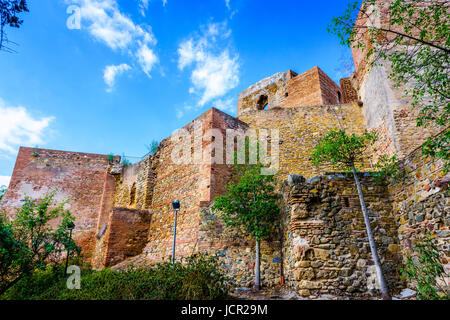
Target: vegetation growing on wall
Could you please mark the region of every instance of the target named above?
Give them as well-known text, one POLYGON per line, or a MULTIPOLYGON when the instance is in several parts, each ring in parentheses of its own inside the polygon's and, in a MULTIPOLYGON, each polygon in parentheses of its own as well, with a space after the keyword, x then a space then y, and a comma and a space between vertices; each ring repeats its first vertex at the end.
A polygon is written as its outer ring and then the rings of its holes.
POLYGON ((4 186, 0 186, 0 200, 1 200, 6 191, 6 187, 4 186))
POLYGON ((437 247, 433 242, 431 234, 425 234, 415 245, 414 255, 408 254, 406 264, 402 271, 403 276, 409 281, 413 282, 416 286, 418 292, 417 297, 422 300, 449 300, 450 289, 446 281, 445 277, 447 277, 446 271, 442 265, 441 254, 437 247))
POLYGON ((152 140, 151 144, 147 145, 146 146, 147 149, 149 154, 152 155, 156 153, 158 149, 159 145, 159 142, 156 140, 152 140))
POLYGON ((115 154, 111 153, 107 155, 107 160, 110 164, 111 163, 114 161, 114 155, 115 154))
POLYGON ((125 166, 131 165, 131 162, 126 158, 125 154, 122 154, 121 160, 121 164, 125 166))
POLYGON ((343 129, 337 130, 333 129, 323 137, 316 146, 312 156, 312 161, 313 165, 318 166, 322 164, 327 164, 341 170, 352 170, 356 185, 364 218, 367 233, 372 256, 376 269, 378 279, 383 299, 387 301, 391 299, 385 279, 382 271, 382 267, 379 259, 365 202, 361 186, 355 166, 355 163, 361 162, 367 156, 365 153, 374 143, 377 138, 376 134, 366 132, 360 136, 354 134, 348 135, 343 129))
POLYGON ((386 6, 380 0, 364 0, 360 9, 358 1, 352 1, 343 15, 335 18, 327 30, 337 35, 345 46, 362 49, 366 54, 364 62, 368 70, 382 61, 389 61, 392 68, 390 75, 395 87, 405 88, 405 94, 412 99, 412 105, 420 111, 417 121, 417 126, 422 127, 433 125, 440 129, 441 134, 429 137, 422 147, 423 154, 444 159, 446 172, 450 167, 450 33, 450 16, 448 12, 448 1, 444 0, 427 1, 393 0, 386 6), (378 22, 381 15, 383 21, 389 21, 390 25, 386 26, 378 22))
POLYGON ((387 184, 391 182, 396 182, 401 180, 405 176, 404 169, 401 165, 396 155, 390 157, 384 154, 379 157, 378 161, 375 165, 376 170, 373 174, 378 183, 383 184, 387 184))

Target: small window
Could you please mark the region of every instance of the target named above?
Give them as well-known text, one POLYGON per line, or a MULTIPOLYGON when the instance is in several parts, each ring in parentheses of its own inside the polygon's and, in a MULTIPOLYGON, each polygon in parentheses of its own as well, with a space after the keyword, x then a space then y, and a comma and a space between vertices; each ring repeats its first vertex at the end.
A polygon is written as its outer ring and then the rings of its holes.
POLYGON ((265 95, 261 95, 258 100, 257 103, 257 110, 264 110, 268 109, 268 97, 265 95))
POLYGON ((350 202, 348 197, 344 197, 343 200, 343 204, 345 208, 349 208, 350 206, 350 202))

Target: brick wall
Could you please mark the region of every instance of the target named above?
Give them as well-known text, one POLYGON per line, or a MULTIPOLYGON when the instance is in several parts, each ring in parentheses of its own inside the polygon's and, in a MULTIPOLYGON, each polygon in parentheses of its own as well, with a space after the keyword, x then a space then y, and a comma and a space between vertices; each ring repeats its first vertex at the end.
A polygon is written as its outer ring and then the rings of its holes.
POLYGON ((290 70, 283 73, 278 73, 255 84, 239 94, 238 105, 238 117, 249 111, 262 110, 263 105, 268 102, 268 109, 278 107, 284 107, 313 106, 339 104, 339 94, 342 94, 338 85, 332 80, 318 67, 315 67, 299 75, 290 70))
POLYGON ((264 79, 251 86, 239 94, 238 103, 238 116, 248 111, 262 109, 267 102, 269 108, 284 105, 289 93, 288 92, 287 82, 291 79, 297 76, 297 74, 291 70, 284 72, 280 72, 264 79), (265 97, 268 99, 263 99, 265 97))
MULTIPOLYGON (((336 115, 342 118, 340 120, 347 132, 361 134, 364 130, 364 122, 361 111, 361 108, 354 104, 346 104, 338 106, 300 107, 284 108, 277 108, 266 110, 247 112, 239 117, 239 119, 249 124, 250 128, 263 129, 278 129, 280 137, 279 168, 277 176, 281 182, 285 180, 289 174, 299 173, 306 177, 311 177, 320 174, 322 170, 326 170, 327 168, 318 169, 312 166, 310 157, 312 153, 313 148, 320 138, 332 128, 340 128, 336 115)), ((367 163, 363 166, 369 167, 367 163)))
POLYGON ((340 85, 342 92, 342 103, 349 103, 356 102, 358 99, 358 95, 356 90, 354 87, 350 78, 344 78, 340 80, 340 85))
MULTIPOLYGON (((55 200, 59 201, 69 200, 65 208, 69 209, 76 218, 73 236, 77 243, 82 246, 84 255, 90 260, 95 246, 95 236, 97 231, 98 221, 102 211, 107 209, 112 193, 104 190, 107 184, 109 164, 105 155, 20 147, 9 187, 0 204, 1 207, 11 214, 15 214, 15 209, 22 206, 21 200, 26 196, 33 198, 39 198, 52 191, 56 191, 55 200)), ((115 162, 119 161, 120 157, 116 157, 115 162)))
MULTIPOLYGON (((320 90, 322 94, 322 103, 319 105, 333 105, 340 104, 342 99, 342 93, 340 87, 324 72, 320 68, 316 67, 312 70, 316 69, 317 70, 320 83, 320 90)), ((293 105, 298 105, 294 103, 293 105)))
POLYGON ((396 154, 401 158, 405 157, 421 145, 429 136, 437 134, 443 129, 435 126, 421 127, 416 127, 416 120, 419 110, 412 107, 410 99, 404 96, 404 90, 401 88, 394 88, 392 81, 388 78, 390 71, 390 66, 386 63, 373 68, 367 74, 360 86, 360 94, 363 104, 362 108, 367 129, 376 131, 379 137, 374 147, 373 158, 374 162, 382 154, 386 154, 391 155, 396 154))
MULTIPOLYGON (((442 262, 446 269, 448 275, 450 270, 450 197, 448 191, 450 184, 450 173, 446 174, 443 170, 443 161, 423 156, 419 148, 406 157, 403 162, 405 178, 398 182, 393 182, 389 185, 393 206, 393 215, 398 225, 398 232, 402 253, 406 258, 406 254, 410 253, 417 239, 427 233, 431 233, 433 238, 443 256, 442 262)), ((450 278, 446 278, 447 283, 450 283, 450 278)))
POLYGON ((114 208, 110 214, 108 231, 105 236, 105 250, 103 266, 111 266, 126 260, 127 258, 136 256, 142 253, 142 251, 147 243, 150 223, 150 213, 146 210, 140 210, 124 208, 114 208))

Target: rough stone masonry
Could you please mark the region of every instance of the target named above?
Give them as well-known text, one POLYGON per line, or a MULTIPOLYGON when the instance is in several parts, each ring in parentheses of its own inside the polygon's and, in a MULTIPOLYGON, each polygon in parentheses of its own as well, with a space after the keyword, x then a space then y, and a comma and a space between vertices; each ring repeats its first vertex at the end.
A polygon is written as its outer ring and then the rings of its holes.
POLYGON ((210 210, 214 197, 226 192, 226 185, 232 179, 233 171, 229 165, 212 161, 216 154, 209 146, 223 138, 227 129, 247 131, 269 129, 279 131, 279 169, 276 176, 282 197, 282 219, 278 233, 262 243, 262 283, 266 286, 280 284, 282 268, 285 282, 304 296, 327 293, 365 298, 376 293, 377 284, 356 191, 352 179, 341 173, 329 173, 330 168, 317 169, 310 165, 311 150, 324 133, 341 125, 350 133, 362 133, 366 128, 378 132, 377 151, 360 165, 362 183, 381 260, 389 285, 394 291, 406 287, 399 276, 399 268, 418 236, 427 231, 433 233, 444 255, 443 264, 449 269, 449 199, 447 190, 450 178, 442 169, 442 162, 421 156, 419 146, 426 137, 437 133, 432 128, 425 131, 415 128, 415 114, 410 104, 390 82, 388 65, 380 66, 368 72, 359 71, 364 53, 353 50, 356 73, 340 81, 341 88, 319 68, 315 67, 299 75, 290 70, 270 76, 249 87, 239 95, 236 118, 212 107, 182 129, 204 138, 194 139, 193 149, 210 150, 202 154, 203 160, 200 164, 175 164, 170 157, 177 144, 170 137, 161 141, 157 152, 132 165, 120 165, 120 157, 109 158, 105 155, 20 147, 10 184, 0 204, 1 209, 13 216, 25 196, 36 198, 56 189, 57 200, 68 200, 67 207, 76 216, 74 238, 81 245, 85 257, 96 269, 108 266, 123 268, 130 264, 151 264, 171 256, 173 224, 172 200, 180 200, 182 206, 178 217, 177 240, 177 257, 186 256, 202 251, 216 253, 224 263, 224 268, 234 279, 236 286, 251 286, 253 281, 254 255, 254 241, 236 230, 224 227, 221 217, 210 210), (381 187, 370 176, 370 161, 374 162, 381 153, 399 155, 405 167, 405 178, 400 182, 381 187), (221 134, 210 134, 216 128, 221 134), (196 133, 198 124, 202 131, 196 133))

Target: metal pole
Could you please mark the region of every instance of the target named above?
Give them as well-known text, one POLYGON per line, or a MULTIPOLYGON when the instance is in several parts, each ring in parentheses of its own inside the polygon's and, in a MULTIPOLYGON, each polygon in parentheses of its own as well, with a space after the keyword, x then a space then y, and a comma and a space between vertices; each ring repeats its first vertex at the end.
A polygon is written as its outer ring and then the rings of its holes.
POLYGON ((374 169, 373 164, 371 159, 369 157, 370 167, 371 165, 371 170, 374 171, 374 169))
POLYGON ((173 247, 172 261, 172 265, 174 264, 175 258, 175 252, 176 236, 177 219, 177 214, 178 210, 175 209, 174 212, 175 210, 175 217, 174 230, 173 247))
MULTIPOLYGON (((70 249, 68 249, 67 252, 66 260, 65 269, 65 274, 67 274, 68 262, 70 253, 70 249)), ((70 229, 70 233, 69 238, 71 241, 72 229, 70 229)))

